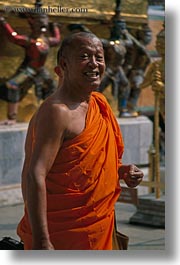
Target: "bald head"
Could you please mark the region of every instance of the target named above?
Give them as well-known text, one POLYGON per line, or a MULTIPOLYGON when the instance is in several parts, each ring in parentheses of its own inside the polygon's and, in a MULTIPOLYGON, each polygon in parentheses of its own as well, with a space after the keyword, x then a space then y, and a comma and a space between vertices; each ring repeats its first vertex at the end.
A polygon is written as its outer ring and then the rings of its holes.
POLYGON ((88 32, 77 32, 79 33, 74 33, 64 38, 59 49, 57 56, 57 63, 58 65, 61 57, 62 56, 67 56, 70 52, 71 50, 74 46, 78 40, 82 40, 82 41, 86 39, 86 40, 90 40, 98 42, 102 44, 100 40, 95 34, 88 32))

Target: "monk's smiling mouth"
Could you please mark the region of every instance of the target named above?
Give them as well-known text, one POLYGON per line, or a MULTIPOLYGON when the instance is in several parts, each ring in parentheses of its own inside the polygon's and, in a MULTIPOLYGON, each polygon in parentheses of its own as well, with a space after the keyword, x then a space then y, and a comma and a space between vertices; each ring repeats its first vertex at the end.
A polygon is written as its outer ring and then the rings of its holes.
POLYGON ((85 72, 84 74, 88 77, 92 78, 96 78, 99 77, 99 72, 98 71, 94 71, 92 72, 85 72))

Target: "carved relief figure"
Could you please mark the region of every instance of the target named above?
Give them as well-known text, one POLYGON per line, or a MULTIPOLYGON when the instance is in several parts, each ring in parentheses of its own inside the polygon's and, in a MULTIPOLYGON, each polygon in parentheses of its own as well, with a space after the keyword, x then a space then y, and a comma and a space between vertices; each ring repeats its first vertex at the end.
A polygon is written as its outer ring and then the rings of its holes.
POLYGON ((44 67, 50 48, 50 47, 57 46, 60 42, 60 31, 58 26, 54 23, 49 23, 47 14, 27 14, 27 19, 32 31, 30 36, 22 35, 18 34, 12 27, 4 18, 5 17, 0 17, 0 24, 3 28, 4 32, 10 41, 17 45, 18 45, 25 49, 25 56, 23 61, 16 71, 14 75, 9 78, 5 83, 0 84, 0 99, 4 100, 8 102, 7 116, 7 120, 0 123, 7 124, 11 124, 15 123, 18 111, 18 104, 25 96, 30 88, 35 84, 35 93, 38 100, 44 99, 48 96, 55 90, 56 86, 55 82, 51 76, 48 70, 44 67), (51 35, 50 37, 46 35, 49 26, 51 35))

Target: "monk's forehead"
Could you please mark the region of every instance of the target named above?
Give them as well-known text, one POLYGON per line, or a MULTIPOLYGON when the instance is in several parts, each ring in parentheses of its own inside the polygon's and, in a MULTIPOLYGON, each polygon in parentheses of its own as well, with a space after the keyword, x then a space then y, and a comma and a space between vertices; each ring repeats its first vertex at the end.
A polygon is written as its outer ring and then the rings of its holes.
POLYGON ((74 39, 73 39, 72 43, 72 47, 75 48, 81 49, 86 47, 97 48, 95 47, 100 48, 104 49, 103 48, 101 41, 98 38, 94 37, 91 38, 79 36, 77 37, 74 39))

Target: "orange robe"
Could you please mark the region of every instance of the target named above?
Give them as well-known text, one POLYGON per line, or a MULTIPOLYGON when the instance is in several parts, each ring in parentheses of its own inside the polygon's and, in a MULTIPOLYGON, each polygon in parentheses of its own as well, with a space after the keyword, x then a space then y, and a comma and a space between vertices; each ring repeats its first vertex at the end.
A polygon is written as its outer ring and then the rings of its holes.
MULTIPOLYGON (((90 97, 89 106, 86 119, 86 125, 84 130, 81 134, 70 140, 65 140, 58 153, 54 163, 46 179, 47 193, 47 215, 49 232, 51 241, 55 248, 61 250, 112 250, 112 236, 114 225, 114 206, 120 193, 120 189, 118 171, 120 160, 122 156, 124 148, 121 132, 116 120, 108 103, 103 95, 97 92, 93 92, 90 97)), ((28 221, 27 210, 25 214, 18 226, 17 232, 25 245, 25 249, 32 249, 31 243, 32 239, 30 226, 28 221)))

